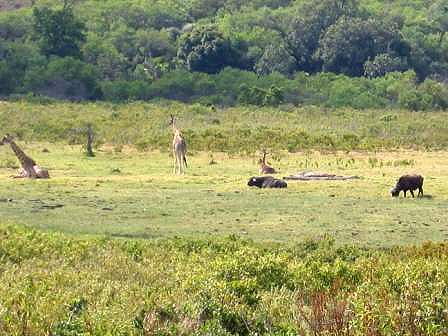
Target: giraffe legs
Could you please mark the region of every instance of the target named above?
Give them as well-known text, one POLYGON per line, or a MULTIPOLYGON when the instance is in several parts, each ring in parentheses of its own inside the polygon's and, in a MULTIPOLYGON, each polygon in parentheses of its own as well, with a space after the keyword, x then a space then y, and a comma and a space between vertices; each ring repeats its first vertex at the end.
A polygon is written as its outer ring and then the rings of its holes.
POLYGON ((173 152, 174 156, 173 169, 173 174, 177 174, 180 175, 185 173, 184 163, 182 153, 180 153, 175 151, 173 152))
POLYGON ((31 168, 26 169, 22 167, 18 171, 17 175, 10 176, 13 178, 49 178, 49 174, 47 169, 42 169, 38 166, 36 165, 31 168))
POLYGON ((178 162, 178 158, 176 152, 172 153, 174 154, 173 157, 174 155, 173 170, 173 174, 176 174, 177 170, 178 162))
POLYGON ((33 175, 30 171, 25 169, 23 167, 19 169, 17 175, 10 176, 13 178, 24 178, 33 177, 33 175))
POLYGON ((20 168, 17 173, 17 175, 13 175, 10 177, 15 178, 24 178, 28 177, 28 175, 25 169, 21 168, 20 168))
POLYGON ((186 153, 181 150, 177 149, 179 150, 174 149, 173 152, 174 159, 173 166, 173 174, 177 174, 176 173, 180 175, 185 173, 187 166, 185 154, 186 153))
POLYGON ((180 156, 178 152, 176 156, 176 157, 178 165, 178 174, 180 175, 183 173, 182 160, 181 154, 180 156))
POLYGON ((181 169, 181 173, 184 174, 185 174, 186 169, 185 158, 184 154, 182 152, 179 157, 180 165, 181 169))
POLYGON ((36 175, 36 178, 50 178, 49 173, 47 169, 43 169, 37 165, 36 164, 33 168, 36 175))

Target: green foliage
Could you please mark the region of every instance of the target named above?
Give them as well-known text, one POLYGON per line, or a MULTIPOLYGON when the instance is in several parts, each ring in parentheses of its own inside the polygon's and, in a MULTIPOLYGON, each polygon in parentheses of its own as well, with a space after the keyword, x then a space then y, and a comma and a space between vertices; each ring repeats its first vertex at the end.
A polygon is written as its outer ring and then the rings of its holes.
POLYGON ((96 80, 97 74, 96 69, 91 65, 77 59, 69 57, 59 58, 56 57, 51 59, 45 67, 34 67, 29 70, 25 77, 25 89, 34 92, 47 96, 63 99, 81 100, 101 97, 98 89, 96 80))
POLYGON ((150 84, 144 81, 132 81, 118 80, 116 81, 109 81, 101 83, 101 91, 103 95, 104 99, 114 102, 124 102, 138 100, 146 100, 150 97, 149 92, 150 84))
POLYGON ((336 23, 339 18, 345 16, 350 17, 358 12, 358 1, 340 1, 326 0, 318 3, 312 2, 305 2, 300 9, 300 15, 293 22, 291 26, 288 30, 287 40, 293 56, 294 56, 301 71, 312 72, 318 71, 321 67, 320 60, 314 56, 319 47, 321 35, 331 26, 336 23))
POLYGON ((91 30, 98 34, 102 35, 114 30, 121 25, 127 26, 133 30, 149 30, 153 29, 160 30, 164 28, 181 27, 188 22, 186 9, 184 5, 178 1, 154 0, 149 4, 144 1, 131 1, 114 0, 106 2, 90 1, 77 6, 77 11, 84 17, 88 18, 89 22, 93 23, 91 30))
POLYGON ((388 27, 383 23, 376 20, 364 20, 357 18, 353 18, 342 17, 334 25, 330 26, 320 41, 320 46, 317 52, 323 63, 323 70, 328 71, 347 74, 353 76, 359 76, 363 74, 364 63, 380 54, 387 52, 396 53, 400 56, 407 56, 398 54, 401 50, 394 50, 393 47, 401 45, 399 33, 388 27))
MULTIPOLYGON (((222 151, 234 153, 254 153, 264 148, 294 152, 310 149, 327 149, 336 150, 394 148, 398 147, 443 149, 448 145, 446 116, 444 112, 421 112, 417 117, 412 111, 389 110, 387 119, 382 119, 385 114, 383 110, 372 110, 358 111, 353 109, 341 108, 335 110, 313 107, 296 108, 281 104, 276 108, 270 106, 274 101, 267 101, 266 106, 256 109, 252 106, 222 109, 200 104, 186 105, 165 101, 155 104, 149 104, 137 102, 117 105, 105 103, 90 103, 86 105, 65 104, 32 96, 16 97, 17 102, 4 103, 0 111, 0 128, 12 134, 16 134, 25 139, 68 142, 70 130, 80 128, 91 122, 95 129, 96 139, 100 143, 109 143, 117 146, 136 145, 140 150, 155 149, 167 150, 167 138, 166 119, 174 112, 179 113, 187 124, 182 129, 188 139, 189 148, 202 151, 222 151), (49 109, 53 113, 46 113, 49 109)), ((350 100, 350 104, 367 104, 369 97, 365 95, 353 96, 348 90, 366 90, 370 88, 344 88, 348 85, 342 81, 336 83, 340 89, 332 99, 332 104, 346 104, 339 97, 350 100)), ((151 91, 142 83, 134 82, 138 91, 131 91, 127 86, 130 82, 122 82, 122 86, 114 82, 107 90, 111 96, 128 93, 127 99, 134 100, 136 94, 144 95, 151 91)), ((411 102, 407 96, 400 95, 396 98, 405 103, 411 102)), ((264 100, 271 89, 263 89, 261 96, 264 100)), ((201 84, 192 80, 192 86, 201 84)), ((389 95, 395 94, 391 87, 389 95)), ((75 143, 85 143, 80 140, 75 143)))
POLYGON ((27 16, 20 12, 6 12, 0 13, 0 38, 13 41, 24 37, 30 34, 32 30, 32 23, 27 16))
POLYGON ((2 226, 0 233, 5 239, 0 240, 0 264, 4 270, 1 274, 0 332, 10 335, 20 335, 26 327, 28 334, 76 335, 93 334, 139 335, 144 334, 247 335, 260 334, 281 335, 316 334, 364 335, 373 330, 380 335, 415 334, 433 336, 446 334, 448 323, 446 314, 448 277, 448 248, 445 243, 426 243, 420 246, 387 250, 363 249, 351 246, 336 247, 330 237, 297 243, 293 245, 261 245, 237 237, 219 238, 208 240, 175 239, 158 241, 135 241, 76 239, 65 236, 2 226), (124 250, 122 246, 140 246, 138 260, 124 250), (186 245, 202 246, 194 252, 184 250, 186 245), (15 260, 7 259, 5 255, 21 256, 15 260))
POLYGON ((194 27, 193 30, 182 35, 179 43, 178 56, 185 64, 190 71, 199 71, 209 73, 216 73, 223 69, 224 67, 238 64, 237 55, 230 43, 213 25, 206 25, 204 26, 194 27))
POLYGON ((266 75, 271 73, 276 72, 287 75, 293 73, 296 64, 294 59, 283 45, 278 46, 270 45, 265 49, 263 54, 255 65, 254 68, 258 75, 266 75))
POLYGON ((371 79, 363 78, 351 78, 346 76, 329 73, 310 75, 299 73, 291 79, 277 73, 260 77, 251 72, 227 68, 217 74, 192 73, 185 70, 169 71, 158 80, 142 79, 134 81, 106 81, 102 83, 102 90, 105 99, 117 102, 131 100, 148 100, 158 97, 192 103, 211 104, 225 106, 231 106, 238 103, 262 106, 276 106, 283 103, 288 103, 296 105, 315 105, 327 107, 352 107, 358 109, 394 107, 401 107, 416 110, 424 110, 445 109, 446 103, 444 97, 446 86, 435 81, 428 81, 418 85, 415 73, 411 72, 398 73, 393 71, 386 76, 371 79), (415 104, 410 103, 412 92, 415 97, 415 104), (420 101, 423 96, 424 100, 420 101))
POLYGON ((371 61, 369 60, 364 63, 364 73, 368 78, 380 77, 384 76, 390 72, 401 71, 406 70, 406 65, 403 60, 397 57, 393 57, 388 54, 379 54, 371 61))
POLYGON ((24 44, 20 42, 8 42, 2 43, 0 42, 1 57, 0 66, 0 91, 4 94, 10 94, 14 92, 20 91, 24 83, 27 71, 32 67, 40 66, 46 64, 46 61, 44 57, 40 55, 36 47, 31 44, 24 44))
POLYGON ((428 12, 429 19, 433 27, 439 35, 439 44, 442 43, 445 35, 448 31, 448 0, 437 0, 429 9, 429 14, 428 12))
POLYGON ((448 109, 448 88, 440 83, 433 80, 427 79, 422 84, 419 89, 426 95, 430 96, 430 101, 429 106, 444 109, 448 109))
POLYGON ((271 86, 268 90, 256 87, 249 87, 244 84, 240 86, 240 94, 238 98, 239 102, 243 104, 247 104, 265 106, 277 106, 284 101, 284 97, 282 91, 282 89, 275 86, 271 86))
MULTIPOLYGON (((282 88, 282 103, 296 105, 316 105, 326 107, 348 106, 360 109, 367 108, 401 107, 416 110, 444 109, 443 94, 448 76, 448 45, 445 38, 445 0, 432 0, 423 6, 419 1, 389 3, 386 7, 376 0, 327 0, 318 2, 307 0, 300 1, 278 0, 262 1, 218 0, 214 1, 192 0, 155 0, 151 2, 115 0, 104 2, 89 0, 59 3, 44 1, 33 7, 0 13, 0 89, 3 96, 22 94, 40 94, 62 99, 105 99, 114 101, 147 100, 160 98, 227 106, 237 104, 241 84, 267 91, 273 86, 282 88), (66 94, 52 88, 44 90, 39 82, 48 82, 45 73, 51 58, 47 56, 70 57, 81 59, 95 70, 95 83, 93 91, 88 95, 71 83, 66 94), (400 76, 387 74, 406 71, 414 71, 417 77, 409 92, 398 92, 403 88, 400 76), (349 76, 354 79, 333 76, 321 71, 328 71, 349 76), (420 86, 427 78, 440 84, 420 86), (390 83, 394 77, 398 83, 390 83), (367 82, 363 76, 373 80, 367 82)), ((266 105, 262 97, 255 104, 266 105)))
POLYGON ((207 96, 215 93, 215 84, 210 77, 202 73, 192 73, 185 70, 178 70, 176 71, 170 72, 157 81, 153 82, 148 92, 152 98, 159 97, 170 99, 192 102, 202 96, 207 96))
POLYGON ((34 30, 36 35, 39 40, 42 51, 46 56, 53 55, 63 57, 67 56, 76 57, 81 57, 80 47, 81 43, 85 41, 85 36, 83 32, 85 28, 84 24, 75 17, 73 11, 72 6, 65 2, 62 9, 56 10, 46 7, 39 8, 37 7, 33 8, 34 30))
POLYGON ((127 69, 126 58, 114 45, 110 40, 105 40, 101 36, 91 34, 82 48, 85 61, 95 66, 99 74, 100 78, 107 80, 115 80, 123 77, 127 69))

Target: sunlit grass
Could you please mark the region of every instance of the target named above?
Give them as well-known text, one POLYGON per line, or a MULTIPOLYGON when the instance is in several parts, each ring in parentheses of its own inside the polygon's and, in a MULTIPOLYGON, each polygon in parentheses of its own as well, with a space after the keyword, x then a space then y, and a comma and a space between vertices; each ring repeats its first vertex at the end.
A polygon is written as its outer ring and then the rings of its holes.
POLYGON ((172 175, 172 156, 166 152, 140 152, 125 146, 121 152, 115 152, 112 146, 104 146, 93 159, 85 157, 79 147, 38 143, 24 145, 25 149, 41 166, 49 168, 52 178, 48 180, 18 180, 9 178, 16 170, 10 167, 11 161, 17 162, 9 148, 0 146, 0 210, 2 222, 27 225, 36 228, 61 231, 73 234, 96 234, 119 237, 156 238, 178 236, 191 237, 236 234, 262 241, 295 241, 328 233, 336 238, 337 243, 352 243, 374 246, 385 246, 414 243, 429 240, 442 241, 448 237, 447 216, 448 182, 448 157, 446 152, 403 151, 370 153, 364 152, 342 152, 332 153, 308 152, 293 154, 282 152, 270 163, 280 170, 280 177, 304 170, 315 170, 348 175, 358 175, 362 179, 347 181, 288 182, 287 190, 263 190, 251 189, 246 185, 249 177, 258 174, 257 157, 213 153, 213 159, 218 164, 210 165, 211 153, 200 152, 188 157, 190 168, 185 176, 172 175), (425 199, 391 199, 389 190, 401 174, 418 172, 425 177, 425 199), (44 147, 50 150, 48 154, 41 151, 44 147))

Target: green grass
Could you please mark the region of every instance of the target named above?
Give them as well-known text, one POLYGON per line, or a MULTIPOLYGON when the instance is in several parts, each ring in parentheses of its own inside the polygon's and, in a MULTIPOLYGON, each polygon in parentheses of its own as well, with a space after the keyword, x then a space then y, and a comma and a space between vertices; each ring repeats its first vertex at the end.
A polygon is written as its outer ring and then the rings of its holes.
POLYGON ((330 234, 338 244, 346 243, 380 247, 416 243, 429 240, 442 241, 448 238, 447 216, 448 184, 448 152, 397 151, 388 153, 346 152, 329 153, 309 152, 291 154, 282 152, 272 164, 281 171, 280 176, 303 170, 317 170, 348 175, 360 175, 362 179, 349 181, 288 182, 287 190, 265 190, 251 189, 246 185, 249 177, 257 174, 256 157, 214 153, 212 158, 218 163, 209 166, 210 154, 200 153, 190 156, 188 173, 183 176, 172 175, 172 158, 170 154, 155 151, 141 152, 126 147, 120 152, 115 152, 112 147, 106 146, 93 158, 84 157, 79 147, 41 143, 25 144, 24 148, 42 167, 48 167, 52 178, 48 180, 28 180, 7 178, 17 170, 9 166, 18 163, 9 147, 0 147, 0 213, 2 223, 26 225, 30 227, 73 234, 97 234, 112 237, 159 238, 178 236, 185 237, 205 237, 235 234, 261 241, 301 241, 306 238, 330 234), (411 172, 421 173, 425 178, 424 188, 427 197, 420 199, 405 198, 393 199, 388 192, 399 175, 411 172), (50 153, 42 153, 43 148, 49 149, 50 153))
POLYGON ((19 165, 10 148, 0 145, 0 335, 286 335, 446 335, 448 328, 447 302, 448 282, 447 211, 448 195, 447 113, 415 114, 404 111, 329 111, 312 109, 253 111, 249 108, 211 111, 201 106, 132 104, 128 105, 62 104, 41 105, 24 103, 0 103, 0 129, 15 134, 25 152, 50 171, 50 180, 11 179, 19 165), (361 176, 360 180, 299 182, 289 181, 286 190, 260 190, 247 187, 248 177, 258 174, 257 156, 252 154, 262 146, 272 149, 271 163, 281 171, 280 177, 307 169, 361 176), (166 123, 171 112, 178 114, 189 145, 187 175, 179 176, 172 174, 171 135, 166 123), (425 176, 425 198, 391 199, 389 191, 401 174, 417 172, 425 176), (86 158, 79 145, 67 146, 70 128, 83 126, 88 120, 95 125, 101 145, 94 158, 86 158))

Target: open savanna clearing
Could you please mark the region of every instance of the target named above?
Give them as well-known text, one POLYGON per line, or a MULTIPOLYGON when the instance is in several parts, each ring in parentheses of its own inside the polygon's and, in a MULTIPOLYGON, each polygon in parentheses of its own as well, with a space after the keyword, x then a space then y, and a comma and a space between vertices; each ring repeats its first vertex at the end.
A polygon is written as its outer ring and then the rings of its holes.
POLYGON ((211 153, 198 153, 188 157, 189 169, 185 176, 172 175, 172 153, 141 152, 125 147, 120 153, 104 145, 94 158, 86 158, 78 147, 40 143, 24 145, 24 150, 43 167, 50 168, 51 180, 10 179, 17 169, 11 167, 19 165, 9 147, 0 147, 0 216, 2 224, 18 224, 46 230, 53 230, 73 234, 96 234, 114 237, 159 238, 176 236, 195 237, 235 234, 261 241, 298 241, 327 234, 333 235, 338 244, 346 243, 377 247, 416 243, 429 240, 440 241, 448 239, 448 152, 401 151, 368 153, 364 152, 347 152, 327 153, 311 152, 280 155, 272 164, 281 171, 280 177, 305 170, 315 170, 347 175, 358 175, 362 179, 346 181, 315 181, 303 182, 289 181, 287 190, 264 190, 252 189, 247 186, 248 177, 258 174, 257 157, 232 156, 222 153, 213 153, 214 164, 209 164, 212 158, 211 153), (391 198, 389 191, 400 175, 415 172, 425 176, 425 198, 391 198), (41 152, 46 147, 50 153, 41 152))

